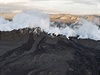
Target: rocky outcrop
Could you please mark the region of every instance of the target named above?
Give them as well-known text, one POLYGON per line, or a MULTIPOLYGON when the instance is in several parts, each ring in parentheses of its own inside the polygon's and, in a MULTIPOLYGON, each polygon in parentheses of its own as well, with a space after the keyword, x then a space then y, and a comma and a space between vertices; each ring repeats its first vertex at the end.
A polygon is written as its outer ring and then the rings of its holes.
POLYGON ((51 16, 50 14, 51 21, 58 22, 69 23, 73 23, 77 20, 78 20, 80 16, 73 15, 65 14, 52 14, 51 16), (55 18, 55 16, 56 16, 56 17, 55 18))
POLYGON ((51 21, 52 22, 60 22, 70 24, 74 23, 80 19, 81 18, 83 18, 89 21, 93 21, 93 23, 96 19, 96 24, 100 25, 100 16, 90 15, 76 15, 62 14, 52 14, 50 15, 51 21), (97 23, 97 21, 98 21, 98 22, 97 23))
POLYGON ((33 33, 34 29, 32 30, 26 29, 22 29, 24 30, 14 30, 10 32, 0 32, 1 35, 0 40, 0 75, 100 75, 100 41, 96 41, 88 39, 77 39, 77 37, 71 37, 68 39, 64 36, 61 35, 57 36, 53 36, 49 35, 44 32, 33 33))

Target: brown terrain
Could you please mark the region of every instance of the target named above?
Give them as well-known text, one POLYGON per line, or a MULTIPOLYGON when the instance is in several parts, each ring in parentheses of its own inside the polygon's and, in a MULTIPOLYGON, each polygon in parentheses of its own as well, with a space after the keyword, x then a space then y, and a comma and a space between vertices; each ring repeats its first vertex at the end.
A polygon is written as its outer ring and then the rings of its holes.
POLYGON ((95 15, 77 15, 63 14, 51 14, 50 16, 50 20, 53 22, 60 22, 70 24, 75 22, 81 18, 84 18, 88 20, 89 21, 93 21, 94 19, 98 19, 99 20, 96 24, 100 25, 100 16, 98 15, 99 16, 95 15))
POLYGON ((12 19, 16 14, 9 13, 5 14, 1 13, 3 14, 0 14, 0 17, 5 17, 5 19, 12 20, 12 19))
MULTIPOLYGON (((50 14, 50 18, 51 22, 60 22, 69 24, 73 23, 81 18, 84 18, 90 21, 92 21, 96 18, 97 19, 99 19, 99 21, 100 21, 100 19, 100 15, 77 15, 63 14, 50 14)), ((0 16, 4 16, 6 19, 11 20, 12 20, 12 18, 17 14, 13 14, 10 13, 6 14, 0 14, 0 16)), ((100 24, 99 22, 98 24, 100 24)))

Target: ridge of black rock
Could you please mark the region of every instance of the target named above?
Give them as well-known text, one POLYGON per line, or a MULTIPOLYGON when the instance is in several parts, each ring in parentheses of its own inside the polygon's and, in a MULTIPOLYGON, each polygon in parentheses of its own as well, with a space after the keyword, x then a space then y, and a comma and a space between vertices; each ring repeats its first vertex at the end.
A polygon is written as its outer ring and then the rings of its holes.
POLYGON ((44 32, 37 31, 39 32, 37 33, 35 33, 33 28, 33 32, 30 32, 30 29, 23 29, 22 32, 22 34, 20 30, 14 30, 10 32, 0 32, 0 70, 0 75, 100 75, 100 41, 97 41, 89 39, 78 39, 75 37, 71 37, 68 39, 64 36, 61 35, 57 36, 52 36, 44 32))

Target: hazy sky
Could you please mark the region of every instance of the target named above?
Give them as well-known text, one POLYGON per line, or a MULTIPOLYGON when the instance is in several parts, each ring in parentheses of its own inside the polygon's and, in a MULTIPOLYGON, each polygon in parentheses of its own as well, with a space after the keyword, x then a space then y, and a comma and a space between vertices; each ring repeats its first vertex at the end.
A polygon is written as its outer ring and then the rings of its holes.
POLYGON ((17 1, 13 0, 1 0, 2 6, 0 9, 2 9, 2 12, 12 11, 16 12, 17 11, 22 11, 32 9, 38 9, 43 10, 48 12, 61 13, 65 13, 80 14, 100 14, 100 0, 15 0, 17 1), (11 3, 11 2, 15 2, 16 3, 11 3), (22 3, 19 3, 20 2, 22 3), (3 4, 4 3, 6 4, 3 4))

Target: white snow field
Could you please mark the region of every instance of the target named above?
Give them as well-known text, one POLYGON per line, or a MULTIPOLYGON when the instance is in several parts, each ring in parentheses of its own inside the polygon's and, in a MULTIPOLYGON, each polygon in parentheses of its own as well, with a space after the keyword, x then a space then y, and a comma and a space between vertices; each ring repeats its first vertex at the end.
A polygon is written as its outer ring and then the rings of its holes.
POLYGON ((63 28, 63 27, 52 26, 51 24, 49 15, 40 11, 34 10, 30 11, 28 11, 18 14, 15 16, 14 16, 12 21, 5 20, 5 19, 1 17, 0 20, 0 31, 9 31, 21 29, 26 28, 33 28, 40 27, 42 31, 46 32, 47 33, 53 35, 51 34, 60 35, 58 34, 64 35, 68 38, 69 37, 73 36, 73 37, 78 35, 79 37, 79 38, 83 39, 87 39, 100 40, 100 30, 99 26, 98 26, 94 23, 90 21, 84 20, 86 19, 81 19, 75 23, 69 26, 65 25, 67 26, 63 28))

